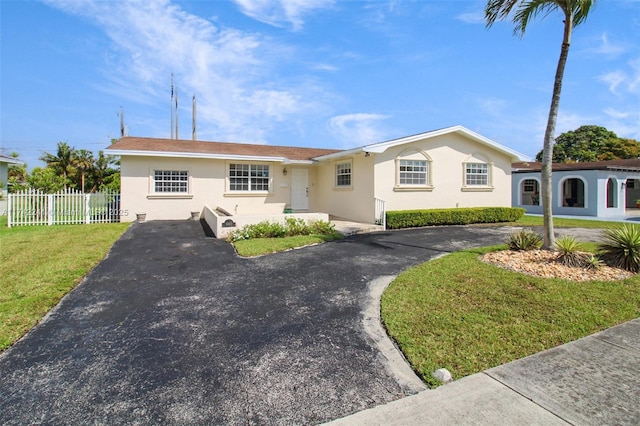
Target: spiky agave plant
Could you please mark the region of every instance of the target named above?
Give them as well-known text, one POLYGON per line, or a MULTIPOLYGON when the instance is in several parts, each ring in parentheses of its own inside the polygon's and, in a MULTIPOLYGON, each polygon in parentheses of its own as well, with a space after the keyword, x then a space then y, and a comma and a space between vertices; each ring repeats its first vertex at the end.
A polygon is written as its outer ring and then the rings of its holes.
POLYGON ((588 258, 587 254, 580 252, 581 244, 572 236, 564 236, 556 239, 556 246, 558 253, 557 260, 562 264, 566 266, 581 267, 585 265, 588 258))
POLYGON ((542 237, 538 234, 531 230, 524 229, 510 234, 507 243, 510 250, 532 250, 539 249, 542 244, 542 237))
POLYGON ((601 257, 606 263, 612 266, 623 268, 632 272, 638 272, 640 269, 640 226, 626 223, 619 227, 604 230, 603 241, 599 246, 601 257))

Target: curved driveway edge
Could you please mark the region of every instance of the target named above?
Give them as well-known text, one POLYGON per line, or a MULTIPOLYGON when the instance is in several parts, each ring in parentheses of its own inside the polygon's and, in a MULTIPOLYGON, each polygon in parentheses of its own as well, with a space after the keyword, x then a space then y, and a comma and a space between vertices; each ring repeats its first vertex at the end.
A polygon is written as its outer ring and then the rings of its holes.
POLYGON ((485 227, 445 227, 358 235, 325 244, 253 259, 238 258, 227 243, 206 237, 197 221, 134 223, 116 243, 108 256, 32 331, 0 356, 0 424, 82 424, 318 424, 403 397, 416 390, 398 382, 371 336, 363 331, 364 307, 370 281, 393 275, 438 255, 463 248, 501 243, 512 229, 485 227))

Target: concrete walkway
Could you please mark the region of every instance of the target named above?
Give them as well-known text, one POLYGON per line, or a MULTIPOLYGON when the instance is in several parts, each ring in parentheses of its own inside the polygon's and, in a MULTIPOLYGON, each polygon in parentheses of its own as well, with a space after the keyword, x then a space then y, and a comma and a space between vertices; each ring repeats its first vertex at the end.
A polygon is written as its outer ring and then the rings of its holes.
POLYGON ((328 423, 332 425, 387 425, 525 425, 640 425, 640 318, 593 335, 447 384, 433 390, 429 390, 328 423))

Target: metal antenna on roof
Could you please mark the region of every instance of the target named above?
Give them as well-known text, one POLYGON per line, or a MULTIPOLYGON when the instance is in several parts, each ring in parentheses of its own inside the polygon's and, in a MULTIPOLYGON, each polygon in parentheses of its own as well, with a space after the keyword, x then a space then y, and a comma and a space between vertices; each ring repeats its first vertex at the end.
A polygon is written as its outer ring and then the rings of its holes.
POLYGON ((171 75, 171 105, 170 109, 171 113, 171 139, 175 138, 174 137, 174 132, 173 134, 174 128, 174 80, 174 76, 172 72, 171 75))
POLYGON ((178 91, 176 86, 175 99, 175 118, 176 122, 175 131, 175 138, 179 140, 178 131, 178 91))
POLYGON ((192 100, 192 140, 196 140, 197 139, 196 130, 196 96, 194 93, 192 100))
POLYGON ((124 113, 124 111, 122 105, 120 108, 120 133, 121 137, 124 137, 125 135, 124 113))

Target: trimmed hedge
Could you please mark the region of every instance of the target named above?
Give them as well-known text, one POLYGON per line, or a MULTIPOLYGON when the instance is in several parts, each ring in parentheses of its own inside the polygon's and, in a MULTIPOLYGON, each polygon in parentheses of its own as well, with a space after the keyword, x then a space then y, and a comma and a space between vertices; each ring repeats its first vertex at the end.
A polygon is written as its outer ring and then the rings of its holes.
POLYGON ((395 229, 441 225, 460 225, 476 223, 487 223, 514 222, 521 218, 525 213, 525 209, 521 208, 501 207, 480 207, 476 208, 463 208, 441 209, 418 210, 386 211, 386 223, 388 229, 395 229))

